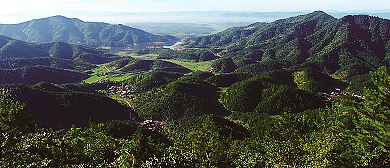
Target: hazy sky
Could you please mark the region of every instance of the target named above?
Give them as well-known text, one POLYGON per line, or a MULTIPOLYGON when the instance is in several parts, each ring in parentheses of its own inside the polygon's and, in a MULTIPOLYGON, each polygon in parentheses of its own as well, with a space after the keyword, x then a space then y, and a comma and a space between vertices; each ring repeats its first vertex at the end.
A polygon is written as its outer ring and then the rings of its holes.
POLYGON ((343 11, 356 10, 366 11, 373 10, 381 10, 390 9, 390 0, 1 0, 0 11, 0 23, 18 22, 24 19, 24 21, 41 16, 42 15, 36 16, 31 12, 57 14, 63 15, 64 12, 77 11, 102 12, 110 11, 111 12, 134 12, 157 11, 161 12, 170 11, 255 11, 260 12, 283 11, 309 11, 324 10, 322 11, 333 10, 343 11))
POLYGON ((152 11, 205 11, 213 10, 232 11, 243 11, 247 10, 254 11, 291 11, 314 10, 328 10, 333 9, 342 11, 345 10, 381 10, 390 8, 390 0, 2 0, 0 8, 0 13, 9 13, 31 11, 35 12, 50 11, 108 11, 129 12, 152 11))

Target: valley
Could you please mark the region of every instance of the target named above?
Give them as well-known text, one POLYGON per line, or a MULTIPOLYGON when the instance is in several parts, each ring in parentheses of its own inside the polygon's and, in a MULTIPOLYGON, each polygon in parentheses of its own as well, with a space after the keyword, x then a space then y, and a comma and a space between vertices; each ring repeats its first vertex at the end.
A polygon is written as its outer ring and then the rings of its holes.
MULTIPOLYGON (((258 22, 213 33, 214 29, 201 24, 178 24, 176 30, 182 27, 189 29, 171 37, 174 32, 157 35, 132 27, 98 22, 85 22, 78 19, 59 16, 37 19, 17 24, 0 24, 0 126, 1 132, 0 167, 372 167, 389 167, 390 113, 389 85, 390 71, 390 20, 366 15, 349 15, 337 18, 321 11, 315 11, 269 22, 258 22)), ((140 24, 133 24, 157 32, 153 26, 164 27, 168 24, 140 24)))

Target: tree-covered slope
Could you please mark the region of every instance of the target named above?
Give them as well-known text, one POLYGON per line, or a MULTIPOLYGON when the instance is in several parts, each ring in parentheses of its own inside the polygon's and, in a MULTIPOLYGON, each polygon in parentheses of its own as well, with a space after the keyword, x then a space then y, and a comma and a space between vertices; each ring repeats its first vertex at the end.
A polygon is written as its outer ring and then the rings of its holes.
POLYGON ((125 46, 129 44, 152 42, 159 42, 176 41, 177 39, 171 36, 160 36, 151 34, 141 30, 122 25, 114 25, 98 22, 86 22, 73 18, 67 18, 63 16, 53 16, 48 18, 36 19, 18 24, 0 24, 0 34, 24 41, 38 43, 44 43, 60 41, 72 44, 84 44, 90 46, 98 46, 102 45, 109 46, 125 46))
MULTIPOLYGON (((194 117, 185 117, 175 121, 165 122, 150 122, 144 125, 135 122, 114 120, 101 123, 89 121, 89 127, 79 128, 71 126, 57 131, 50 129, 30 129, 32 121, 28 116, 20 116, 23 106, 18 103, 6 103, 0 100, 0 125, 2 145, 0 156, 0 167, 28 167, 32 165, 40 167, 113 167, 113 165, 121 167, 143 167, 147 168, 164 167, 248 167, 252 168, 263 167, 389 167, 390 147, 389 109, 390 99, 389 93, 390 87, 389 83, 390 73, 387 68, 381 67, 375 72, 369 73, 376 89, 365 89, 364 93, 365 99, 357 101, 353 97, 343 96, 332 101, 332 105, 322 109, 308 110, 296 113, 285 112, 279 115, 271 115, 255 112, 232 112, 229 116, 205 115, 194 117), (161 126, 157 132, 153 124, 161 126)), ((33 87, 49 90, 64 90, 62 86, 54 86, 47 83, 42 83, 33 87)), ((268 74, 268 77, 277 76, 289 76, 284 72, 268 74)), ((290 80, 279 79, 284 83, 294 83, 290 80)), ((10 89, 19 87, 13 84, 10 89)))
POLYGON ((15 69, 0 69, 0 79, 1 79, 0 83, 18 83, 35 84, 42 81, 46 82, 59 83, 69 83, 78 82, 82 80, 87 78, 88 76, 87 74, 74 71, 61 69, 42 66, 26 66, 21 68, 15 69))
POLYGON ((244 27, 232 28, 216 34, 197 38, 190 40, 186 43, 186 47, 218 47, 224 50, 218 53, 226 60, 214 62, 213 69, 217 72, 231 72, 238 69, 242 72, 255 70, 259 73, 268 71, 267 67, 279 68, 288 67, 310 67, 331 74, 337 72, 338 77, 345 78, 356 75, 364 74, 380 66, 389 65, 388 56, 389 51, 388 44, 390 40, 390 21, 385 19, 365 15, 347 16, 337 19, 321 11, 317 11, 309 14, 275 21, 270 23, 257 23, 244 27))
MULTIPOLYGON (((81 72, 95 68, 97 64, 107 63, 118 59, 121 57, 111 54, 109 54, 103 51, 94 49, 88 47, 60 42, 44 43, 40 44, 30 43, 13 39, 5 36, 0 35, 0 66, 3 76, 7 74, 7 80, 2 80, 2 83, 16 82, 29 83, 33 83, 41 79, 44 81, 51 82, 56 82, 56 80, 47 80, 53 76, 46 76, 46 79, 42 79, 48 72, 43 72, 40 74, 28 74, 37 76, 37 78, 32 78, 32 81, 28 81, 27 79, 19 79, 20 77, 24 78, 24 75, 19 75, 18 74, 26 72, 21 72, 21 69, 30 69, 35 66, 35 69, 42 69, 42 67, 49 67, 55 71, 65 71, 60 69, 74 70, 81 72), (26 68, 22 67, 29 66, 26 68)), ((81 74, 82 78, 78 77, 80 80, 86 76, 81 74)), ((68 80, 58 81, 61 83, 68 80)), ((74 82, 74 79, 68 82, 74 82)))
POLYGON ((47 57, 51 56, 47 52, 31 43, 29 43, 22 41, 17 40, 4 36, 0 35, 0 59, 19 58, 24 58, 43 57, 47 57))
POLYGON ((130 86, 134 92, 142 92, 163 85, 167 84, 185 75, 181 73, 171 72, 157 71, 153 71, 147 73, 133 76, 123 82, 124 83, 130 86))
POLYGON ((165 86, 157 87, 143 93, 140 93, 130 100, 131 105, 141 118, 145 119, 162 120, 167 121, 177 119, 182 117, 197 116, 205 114, 226 114, 227 111, 221 107, 217 100, 217 92, 218 88, 204 81, 204 78, 198 75, 188 75, 170 83, 165 86))
POLYGON ((61 87, 48 83, 40 83, 40 84, 33 86, 22 84, 4 84, 0 85, 1 94, 0 98, 7 102, 13 102, 17 101, 26 104, 25 109, 25 113, 31 113, 36 123, 40 127, 59 129, 60 128, 67 128, 73 125, 73 124, 79 127, 83 127, 88 125, 88 121, 91 119, 95 121, 106 121, 114 119, 119 119, 124 120, 129 119, 130 109, 120 104, 116 101, 106 97, 86 92, 77 92, 69 90, 65 87, 61 87))
POLYGON ((42 48, 42 49, 50 54, 50 57, 58 58, 62 59, 73 60, 77 62, 84 62, 94 64, 100 64, 110 62, 115 60, 118 59, 118 56, 111 54, 109 54, 103 51, 79 45, 70 44, 62 42, 53 42, 49 43, 40 44, 36 47, 42 48))
POLYGON ((333 81, 327 81, 331 79, 324 78, 320 79, 313 79, 313 75, 304 74, 300 76, 295 73, 303 73, 300 71, 294 73, 287 71, 274 71, 263 75, 258 75, 248 79, 232 84, 221 96, 220 101, 225 107, 227 109, 231 111, 252 112, 252 111, 270 114, 279 114, 286 111, 293 112, 301 112, 305 110, 321 108, 325 105, 321 100, 321 98, 316 96, 316 91, 326 91, 322 88, 331 87, 337 82, 333 81), (302 83, 309 83, 311 82, 321 86, 310 86, 314 89, 308 90, 309 86, 305 87, 301 87, 302 83))
POLYGON ((21 68, 25 66, 45 66, 54 68, 67 69, 82 71, 92 69, 96 67, 97 66, 86 62, 70 60, 48 57, 40 57, 38 58, 31 58, 25 59, 27 58, 10 59, 6 59, 0 60, 0 69, 16 69, 21 68))
POLYGON ((38 58, 47 57, 68 60, 72 60, 80 62, 85 62, 95 64, 106 63, 115 60, 115 55, 104 53, 106 52, 79 45, 69 44, 62 42, 55 42, 38 44, 32 43, 28 43, 23 41, 17 40, 4 36, 0 35, 0 59, 29 58, 38 58))

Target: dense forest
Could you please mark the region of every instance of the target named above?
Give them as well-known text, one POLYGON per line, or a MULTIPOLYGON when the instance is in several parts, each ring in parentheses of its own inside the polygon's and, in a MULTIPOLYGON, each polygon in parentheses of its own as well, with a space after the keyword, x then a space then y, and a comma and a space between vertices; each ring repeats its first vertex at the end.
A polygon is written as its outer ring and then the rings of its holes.
MULTIPOLYGON (((132 121, 125 121, 113 120, 100 123, 91 120, 88 127, 79 128, 73 127, 57 131, 50 129, 35 128, 32 124, 33 120, 31 115, 22 115, 26 106, 16 102, 12 103, 1 103, 1 128, 3 133, 1 137, 2 142, 0 165, 7 167, 18 166, 57 167, 77 166, 90 167, 239 167, 264 167, 283 166, 304 167, 308 166, 321 167, 388 167, 389 134, 388 91, 390 86, 387 81, 390 77, 389 69, 383 67, 371 73, 371 77, 377 89, 366 89, 364 93, 365 99, 361 100, 351 96, 342 96, 332 101, 331 106, 294 113, 294 109, 283 109, 279 115, 270 115, 264 112, 255 110, 251 112, 232 111, 229 115, 223 116, 212 114, 198 116, 186 117, 166 123, 161 131, 151 131, 148 126, 138 124, 132 121)), ((201 95, 197 98, 188 94, 189 99, 201 100, 201 95)), ((283 89, 287 87, 281 85, 276 88, 283 89)), ((200 80, 195 78, 189 81, 200 80)))
POLYGON ((118 55, 109 54, 103 51, 84 46, 69 44, 61 42, 43 43, 39 44, 33 43, 29 43, 0 35, 0 75, 1 83, 20 83, 35 84, 42 81, 56 83, 69 83, 78 82, 88 77, 85 71, 98 67, 95 65, 110 62, 120 59, 118 55))
MULTIPOLYGON (((182 50, 175 50, 151 47, 133 51, 125 51, 129 56, 116 56, 94 48, 61 42, 31 43, 0 35, 0 167, 158 167, 301 167, 390 167, 390 74, 388 57, 390 36, 390 20, 363 15, 347 16, 337 19, 321 11, 266 23, 254 23, 248 26, 231 28, 216 34, 186 39, 182 50)), ((45 19, 23 23, 36 26, 45 19)), ((46 19, 54 22, 65 18, 57 16, 46 19)), ((68 18, 66 23, 79 21, 68 18)))
POLYGON ((347 16, 337 19, 321 11, 317 11, 309 14, 275 21, 270 23, 256 23, 243 27, 231 28, 219 33, 207 36, 198 37, 188 40, 185 47, 192 48, 221 48, 224 50, 218 54, 224 58, 214 63, 213 68, 216 72, 231 72, 235 71, 239 72, 260 73, 268 71, 272 69, 307 67, 330 74, 334 74, 343 79, 353 76, 366 74, 380 66, 389 66, 387 55, 389 51, 387 46, 390 39, 389 29, 390 21, 376 17, 364 15, 347 16))

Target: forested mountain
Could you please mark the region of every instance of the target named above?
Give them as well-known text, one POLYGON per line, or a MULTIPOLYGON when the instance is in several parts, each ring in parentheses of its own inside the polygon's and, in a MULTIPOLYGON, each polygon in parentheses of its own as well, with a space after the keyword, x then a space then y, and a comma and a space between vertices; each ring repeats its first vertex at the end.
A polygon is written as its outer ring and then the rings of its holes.
POLYGON ((187 47, 220 47, 225 50, 219 53, 224 59, 215 62, 214 66, 215 72, 247 71, 245 72, 257 71, 262 72, 267 71, 273 68, 292 67, 309 67, 331 74, 337 72, 336 75, 343 78, 360 74, 364 74, 381 66, 385 65, 389 65, 388 56, 389 51, 388 44, 390 40, 390 21, 385 19, 365 15, 347 16, 337 19, 321 11, 317 11, 309 14, 275 21, 270 23, 255 23, 245 27, 241 27, 231 28, 217 34, 196 38, 191 40, 187 43, 187 47))
POLYGON ((110 62, 117 59, 115 55, 104 53, 106 52, 79 45, 69 44, 62 42, 55 42, 38 44, 32 43, 28 43, 23 41, 17 40, 4 36, 0 35, 0 59, 2 59, 2 68, 19 68, 24 65, 15 65, 12 63, 23 61, 16 61, 10 59, 27 59, 25 64, 34 64, 31 62, 36 62, 40 59, 45 58, 51 58, 51 60, 73 61, 74 64, 88 63, 91 64, 98 64, 110 62), (7 66, 6 59, 10 60, 7 66), (40 58, 34 60, 33 58, 40 58))
POLYGON ((176 37, 168 36, 160 36, 151 34, 141 30, 122 25, 112 25, 107 23, 95 22, 86 22, 73 18, 67 18, 63 16, 53 16, 48 18, 36 19, 18 24, 0 24, 0 34, 24 41, 38 43, 44 43, 60 41, 72 44, 82 44, 90 46, 98 46, 102 45, 107 46, 125 46, 129 44, 153 42, 160 42, 177 41, 176 37))
POLYGON ((108 54, 103 51, 98 50, 79 45, 69 44, 62 42, 43 43, 41 44, 29 43, 0 35, 0 69, 1 83, 23 83, 34 84, 41 81, 59 83, 65 83, 78 82, 88 77, 83 71, 90 69, 97 67, 95 64, 100 64, 110 62, 119 59, 119 56, 108 54))

